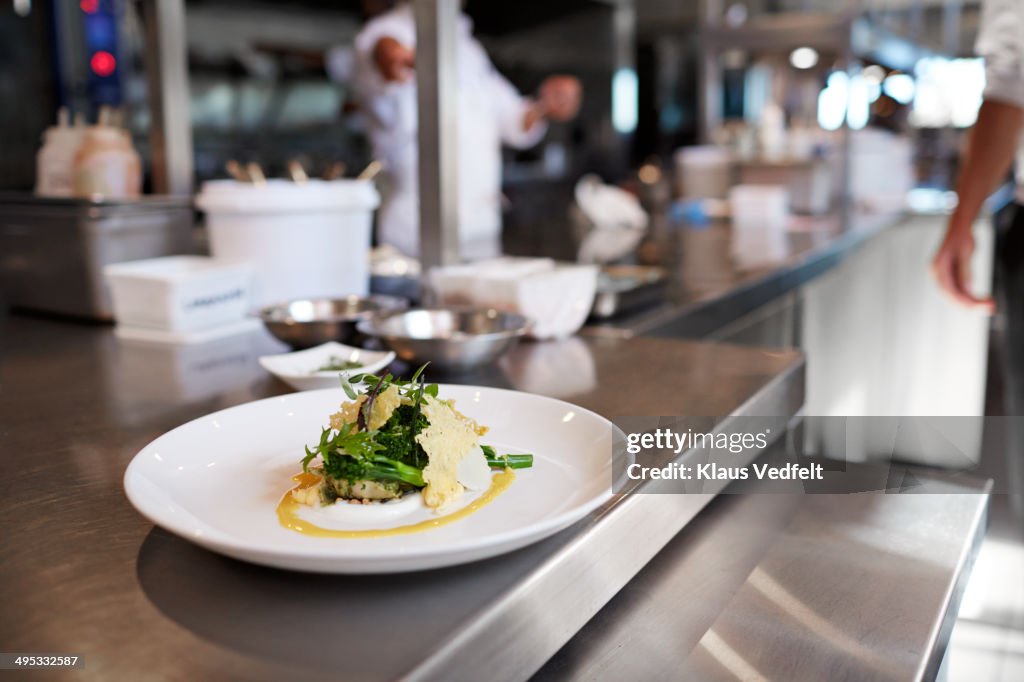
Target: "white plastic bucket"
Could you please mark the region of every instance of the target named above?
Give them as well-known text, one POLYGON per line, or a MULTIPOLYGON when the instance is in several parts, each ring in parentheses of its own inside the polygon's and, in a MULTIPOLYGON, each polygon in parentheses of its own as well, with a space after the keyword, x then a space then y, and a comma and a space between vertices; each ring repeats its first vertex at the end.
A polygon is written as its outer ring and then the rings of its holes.
POLYGON ((251 262, 255 273, 253 300, 257 306, 303 297, 336 297, 367 294, 369 286, 369 256, 373 210, 379 205, 379 195, 370 182, 354 180, 293 182, 275 179, 259 185, 224 180, 204 183, 196 203, 206 214, 211 253, 218 259, 251 262))

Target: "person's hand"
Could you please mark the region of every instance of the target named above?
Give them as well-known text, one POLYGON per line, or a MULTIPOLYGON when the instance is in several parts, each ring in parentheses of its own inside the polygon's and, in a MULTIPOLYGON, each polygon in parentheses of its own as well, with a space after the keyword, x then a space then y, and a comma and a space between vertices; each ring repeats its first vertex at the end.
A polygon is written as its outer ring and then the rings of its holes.
POLYGON ((980 298, 970 292, 970 261, 975 249, 975 242, 970 229, 957 229, 950 227, 932 262, 932 272, 941 289, 954 300, 967 307, 983 309, 991 314, 996 310, 994 300, 990 297, 980 298))
POLYGON ((570 76, 558 75, 547 78, 541 85, 538 91, 538 102, 544 115, 555 121, 568 121, 575 117, 578 112, 582 96, 582 90, 580 82, 577 78, 570 76))
POLYGON ((390 82, 406 82, 410 78, 415 67, 415 51, 390 37, 384 37, 377 42, 373 51, 373 57, 379 71, 384 80, 390 82))

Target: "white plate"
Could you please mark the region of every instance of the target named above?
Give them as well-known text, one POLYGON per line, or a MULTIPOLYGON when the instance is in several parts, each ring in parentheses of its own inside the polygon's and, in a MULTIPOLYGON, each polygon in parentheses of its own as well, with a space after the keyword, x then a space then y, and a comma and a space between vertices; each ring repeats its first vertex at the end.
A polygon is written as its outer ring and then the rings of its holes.
POLYGON ((395 360, 395 354, 390 351, 375 351, 358 348, 334 342, 330 342, 304 350, 282 354, 263 356, 258 359, 262 367, 297 390, 302 391, 340 387, 339 375, 344 374, 348 375, 362 373, 372 374, 382 369, 395 360), (333 356, 362 363, 362 367, 341 371, 316 371, 329 361, 333 356))
MULTIPOLYGON (((211 550, 251 562, 284 568, 329 573, 381 573, 411 571, 464 563, 505 553, 545 538, 579 520, 611 497, 613 425, 601 416, 562 401, 526 393, 482 387, 442 385, 440 397, 455 398, 459 410, 492 429, 482 440, 502 453, 534 453, 534 468, 516 471, 516 481, 488 505, 466 517, 439 528, 398 536, 348 539, 310 537, 282 527, 275 514, 278 502, 293 485, 289 477, 298 472, 304 445, 315 442, 328 417, 346 399, 341 389, 299 393, 257 401, 211 414, 170 431, 149 444, 131 461, 124 478, 127 496, 136 509, 159 526, 211 550)), ((383 518, 378 528, 410 524, 434 513, 410 504, 411 511, 395 519, 383 518)), ((363 527, 364 520, 342 514, 339 527, 363 527)), ((468 504, 478 493, 466 494, 458 506, 468 504)))

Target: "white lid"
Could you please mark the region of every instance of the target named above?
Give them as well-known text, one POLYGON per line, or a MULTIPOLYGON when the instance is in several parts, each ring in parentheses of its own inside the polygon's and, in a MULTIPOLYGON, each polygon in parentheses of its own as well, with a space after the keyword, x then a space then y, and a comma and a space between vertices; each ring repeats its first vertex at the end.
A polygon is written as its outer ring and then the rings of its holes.
POLYGON ((328 181, 312 179, 303 184, 281 179, 272 179, 263 184, 242 183, 234 180, 216 180, 203 183, 195 204, 204 211, 226 213, 262 213, 316 211, 327 209, 371 210, 378 206, 380 197, 371 181, 343 180, 328 181))
POLYGON ((178 255, 116 263, 104 266, 103 271, 106 276, 122 277, 126 276, 149 280, 168 281, 181 281, 197 276, 202 276, 213 273, 235 273, 249 275, 252 271, 252 264, 242 261, 231 261, 203 256, 187 255, 178 255))

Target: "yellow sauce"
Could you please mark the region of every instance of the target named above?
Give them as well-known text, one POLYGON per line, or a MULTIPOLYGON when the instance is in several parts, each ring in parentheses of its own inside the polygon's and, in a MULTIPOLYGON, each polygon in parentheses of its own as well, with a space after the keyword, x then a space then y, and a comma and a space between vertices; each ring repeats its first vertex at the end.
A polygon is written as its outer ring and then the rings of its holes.
MULTIPOLYGON (((277 508, 277 513, 281 526, 309 536, 335 538, 360 538, 383 537, 415 533, 438 528, 466 517, 490 503, 509 487, 515 479, 514 471, 507 469, 494 475, 490 486, 486 492, 466 506, 450 514, 436 517, 418 523, 383 529, 349 530, 336 530, 319 527, 299 517, 298 512, 302 504, 295 501, 290 491, 284 495, 277 508)), ((292 490, 300 490, 319 484, 320 478, 314 475, 303 473, 292 478, 299 484, 292 490)))

